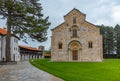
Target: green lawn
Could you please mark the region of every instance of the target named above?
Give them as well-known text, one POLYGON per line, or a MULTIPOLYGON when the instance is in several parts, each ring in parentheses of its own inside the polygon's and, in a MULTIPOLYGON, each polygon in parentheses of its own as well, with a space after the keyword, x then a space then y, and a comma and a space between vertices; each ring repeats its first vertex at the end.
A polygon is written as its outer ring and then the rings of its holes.
POLYGON ((66 81, 120 81, 120 59, 106 59, 102 62, 51 62, 47 59, 39 59, 32 61, 30 59, 30 63, 36 67, 45 71, 52 74, 65 80, 66 81))

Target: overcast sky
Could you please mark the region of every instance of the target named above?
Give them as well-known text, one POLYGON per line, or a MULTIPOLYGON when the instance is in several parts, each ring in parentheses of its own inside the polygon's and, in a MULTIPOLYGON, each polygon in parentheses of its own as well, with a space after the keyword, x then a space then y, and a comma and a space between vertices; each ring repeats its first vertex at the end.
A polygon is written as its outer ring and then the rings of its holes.
MULTIPOLYGON (((74 8, 76 8, 82 12, 86 14, 86 20, 96 25, 100 25, 102 24, 110 26, 115 26, 116 24, 120 24, 120 0, 40 0, 41 5, 42 4, 44 17, 50 16, 49 17, 49 21, 51 22, 51 26, 49 27, 48 34, 48 39, 47 41, 43 43, 39 43, 34 41, 35 42, 30 41, 28 42, 30 43, 26 44, 21 41, 18 43, 21 45, 25 45, 33 47, 37 47, 41 45, 44 45, 46 49, 49 49, 50 48, 51 38, 50 40, 51 33, 51 29, 57 26, 63 22, 64 22, 64 20, 63 16, 65 15, 74 8)), ((1 20, 0 21, 0 27, 6 27, 5 23, 6 23, 5 21, 1 20)))

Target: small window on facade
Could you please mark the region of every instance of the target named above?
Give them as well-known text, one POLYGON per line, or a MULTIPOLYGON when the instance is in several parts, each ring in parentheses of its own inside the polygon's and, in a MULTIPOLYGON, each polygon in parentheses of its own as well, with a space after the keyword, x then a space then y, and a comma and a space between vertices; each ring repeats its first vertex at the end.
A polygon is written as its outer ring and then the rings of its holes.
POLYGON ((76 24, 76 18, 73 18, 73 24, 76 24))
POLYGON ((77 37, 77 29, 73 29, 73 37, 77 37))
POLYGON ((59 43, 58 48, 61 49, 62 49, 62 43, 59 43))
POLYGON ((92 42, 88 42, 88 46, 89 48, 93 48, 92 42))

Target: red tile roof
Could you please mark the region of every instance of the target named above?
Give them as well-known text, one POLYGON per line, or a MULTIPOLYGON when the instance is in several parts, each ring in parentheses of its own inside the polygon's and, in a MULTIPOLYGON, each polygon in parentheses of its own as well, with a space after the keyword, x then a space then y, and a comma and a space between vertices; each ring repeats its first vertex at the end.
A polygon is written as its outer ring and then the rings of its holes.
POLYGON ((18 47, 23 48, 28 50, 37 51, 41 51, 39 49, 27 46, 20 46, 18 47))
POLYGON ((7 34, 7 30, 0 28, 0 34, 5 35, 7 34))
MULTIPOLYGON (((5 35, 7 34, 7 30, 5 29, 0 28, 0 34, 5 35)), ((19 37, 13 34, 10 35, 13 36, 19 39, 21 39, 19 37)))

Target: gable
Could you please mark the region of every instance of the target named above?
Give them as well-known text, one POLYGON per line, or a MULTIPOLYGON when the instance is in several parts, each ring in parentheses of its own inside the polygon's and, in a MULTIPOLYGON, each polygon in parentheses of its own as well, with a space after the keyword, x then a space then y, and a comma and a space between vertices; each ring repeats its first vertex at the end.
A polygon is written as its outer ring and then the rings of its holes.
POLYGON ((86 16, 86 14, 82 13, 82 12, 75 8, 74 9, 69 12, 69 13, 64 16, 65 21, 69 20, 70 18, 71 17, 75 17, 73 18, 77 17, 76 18, 78 17, 83 20, 85 20, 86 16))
POLYGON ((64 21, 63 23, 52 29, 50 30, 52 31, 56 31, 54 30, 58 31, 62 29, 63 27, 64 29, 64 23, 65 25, 64 21))
POLYGON ((82 24, 80 27, 80 31, 83 32, 84 32, 87 33, 85 32, 90 33, 94 33, 99 34, 100 33, 100 29, 96 26, 93 24, 86 21, 83 23, 82 24))
POLYGON ((85 21, 84 24, 90 28, 97 30, 101 29, 100 28, 93 24, 87 21, 85 21))
POLYGON ((75 25, 79 27, 82 25, 85 27, 87 27, 90 31, 93 30, 97 32, 99 32, 99 28, 95 25, 85 20, 86 16, 87 15, 74 8, 73 10, 72 10, 64 16, 65 20, 63 23, 52 29, 51 28, 52 32, 58 32, 65 29, 66 26, 67 28, 67 26, 71 28, 72 27, 75 25), (76 20, 75 24, 74 22, 74 17, 76 20))

